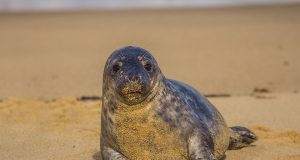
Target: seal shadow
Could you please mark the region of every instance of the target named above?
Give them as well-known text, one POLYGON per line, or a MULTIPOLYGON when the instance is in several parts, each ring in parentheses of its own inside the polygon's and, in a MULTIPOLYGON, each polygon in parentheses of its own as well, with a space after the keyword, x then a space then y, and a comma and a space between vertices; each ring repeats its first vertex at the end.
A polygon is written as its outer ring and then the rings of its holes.
MULTIPOLYGON (((101 160, 101 153, 100 152, 101 151, 97 152, 94 154, 93 154, 92 158, 95 160, 101 160)), ((219 160, 225 160, 226 159, 226 155, 225 155, 219 160)))
MULTIPOLYGON (((95 160, 101 160, 101 155, 100 151, 98 152, 97 152, 94 154, 93 154, 92 158, 95 160)), ((226 160, 226 155, 225 155, 219 160, 226 160)))
POLYGON ((97 153, 96 151, 95 155, 94 153, 92 157, 94 160, 101 160, 101 154, 99 150, 97 153))
POLYGON ((226 155, 225 155, 219 160, 226 160, 226 155))

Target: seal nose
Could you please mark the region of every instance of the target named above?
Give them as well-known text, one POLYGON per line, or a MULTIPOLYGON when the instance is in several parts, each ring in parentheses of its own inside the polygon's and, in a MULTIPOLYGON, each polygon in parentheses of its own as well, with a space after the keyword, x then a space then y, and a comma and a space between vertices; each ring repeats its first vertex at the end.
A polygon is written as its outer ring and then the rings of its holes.
POLYGON ((133 68, 130 69, 127 73, 126 81, 129 82, 143 83, 143 79, 144 81, 143 76, 144 76, 141 70, 138 68, 133 67, 133 68))
POLYGON ((129 81, 140 82, 141 82, 142 78, 142 76, 141 75, 133 74, 134 75, 129 75, 129 79, 128 77, 129 81))
POLYGON ((127 72, 127 77, 123 80, 125 80, 122 89, 122 93, 126 94, 131 93, 142 93, 146 92, 147 84, 147 82, 146 75, 143 75, 143 72, 138 72, 138 71, 136 68, 135 70, 131 70, 131 72, 127 72))

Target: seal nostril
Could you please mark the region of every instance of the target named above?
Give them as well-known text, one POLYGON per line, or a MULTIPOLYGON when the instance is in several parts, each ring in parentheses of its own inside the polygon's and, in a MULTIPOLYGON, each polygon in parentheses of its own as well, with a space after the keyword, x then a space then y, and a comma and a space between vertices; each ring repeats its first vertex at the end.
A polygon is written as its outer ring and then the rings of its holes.
POLYGON ((131 80, 129 81, 140 82, 140 77, 137 75, 133 76, 129 79, 131 80))

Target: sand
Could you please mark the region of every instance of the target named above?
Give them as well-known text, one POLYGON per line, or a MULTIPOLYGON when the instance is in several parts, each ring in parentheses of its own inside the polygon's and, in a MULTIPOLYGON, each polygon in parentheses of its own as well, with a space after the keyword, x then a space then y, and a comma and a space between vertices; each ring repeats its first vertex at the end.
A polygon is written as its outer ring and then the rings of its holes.
POLYGON ((101 96, 101 88, 102 70, 106 59, 111 51, 121 46, 128 45, 137 45, 145 47, 153 53, 165 74, 169 77, 189 83, 205 94, 210 95, 210 99, 220 111, 226 120, 229 126, 240 125, 249 127, 258 135, 259 139, 252 147, 227 152, 227 159, 231 160, 293 160, 300 159, 300 93, 300 53, 300 5, 286 6, 203 9, 165 10, 101 12, 40 13, 14 14, 0 13, 0 160, 37 160, 41 159, 50 160, 69 159, 67 160, 99 159, 100 110, 101 106, 100 100, 84 101, 76 100, 81 96, 101 96))
MULTIPOLYGON (((79 101, 74 98, 62 98, 52 101, 24 98, 9 98, 0 103, 0 158, 3 159, 15 160, 20 159, 26 160, 39 159, 55 160, 66 159, 73 160, 92 159, 99 159, 99 137, 100 105, 100 101, 79 101)), ((241 125, 249 127, 258 135, 259 139, 252 147, 227 152, 227 159, 237 160, 241 159, 248 160, 293 160, 300 159, 300 116, 298 116, 300 112, 299 103, 300 94, 283 95, 279 94, 277 95, 267 95, 267 98, 247 97, 213 98, 210 99, 218 108, 226 120, 229 126, 241 125)))

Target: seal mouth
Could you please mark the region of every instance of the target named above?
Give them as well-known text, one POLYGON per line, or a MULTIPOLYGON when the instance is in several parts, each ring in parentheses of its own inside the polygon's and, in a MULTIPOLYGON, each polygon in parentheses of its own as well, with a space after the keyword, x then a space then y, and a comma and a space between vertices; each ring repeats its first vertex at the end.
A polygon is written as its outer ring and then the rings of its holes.
POLYGON ((131 87, 125 87, 120 93, 120 97, 122 97, 122 98, 126 104, 128 104, 132 105, 140 102, 146 98, 147 96, 147 92, 144 92, 146 91, 142 89, 142 86, 133 86, 135 87, 129 86, 131 87))
POLYGON ((135 82, 131 82, 128 84, 124 86, 126 87, 122 88, 121 92, 124 96, 128 97, 129 95, 129 97, 134 96, 138 96, 138 98, 140 94, 140 96, 143 95, 144 95, 143 86, 139 83, 135 82))
POLYGON ((143 94, 141 91, 132 91, 128 92, 124 94, 128 99, 132 99, 141 98, 143 94))
POLYGON ((129 104, 134 104, 139 102, 143 100, 144 98, 144 96, 142 92, 136 91, 135 92, 131 92, 127 93, 123 96, 129 104))
POLYGON ((130 91, 125 94, 130 94, 128 95, 133 94, 144 94, 140 91, 130 91))

